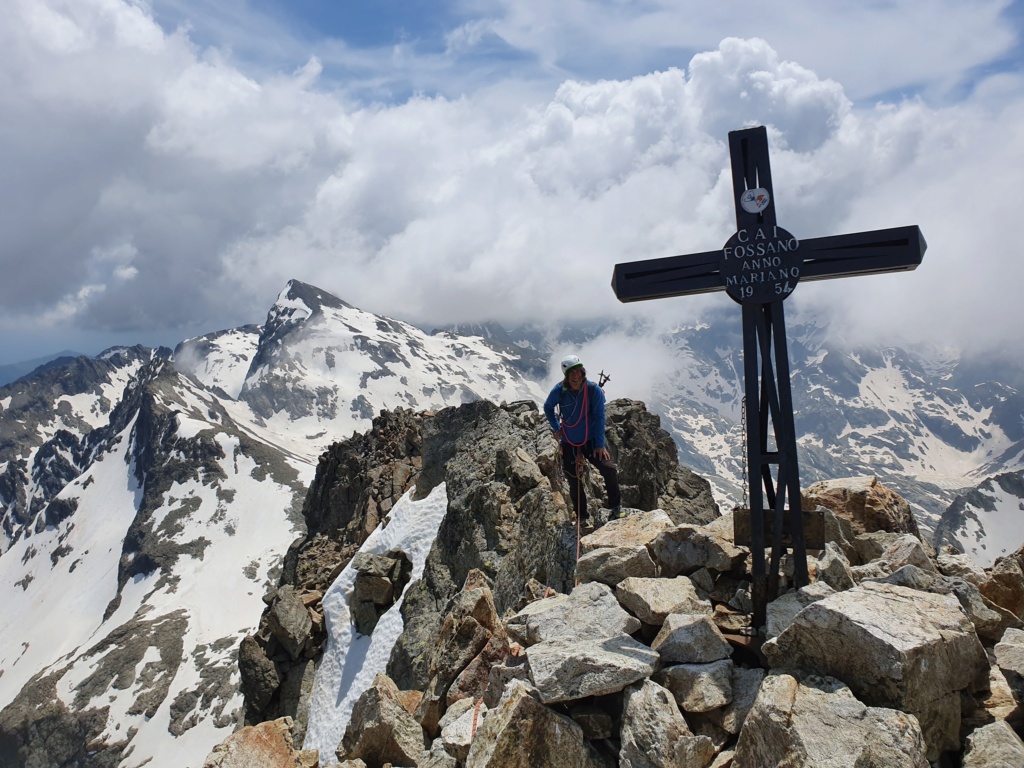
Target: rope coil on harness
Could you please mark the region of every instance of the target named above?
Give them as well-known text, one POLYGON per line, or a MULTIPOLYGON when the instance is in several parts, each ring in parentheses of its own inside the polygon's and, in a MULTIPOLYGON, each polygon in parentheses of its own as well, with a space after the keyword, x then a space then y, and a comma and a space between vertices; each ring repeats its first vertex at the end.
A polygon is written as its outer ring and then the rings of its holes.
POLYGON ((589 439, 588 397, 588 388, 585 381, 582 388, 582 402, 578 417, 574 423, 568 424, 565 418, 561 418, 561 431, 563 439, 575 448, 585 446, 589 439), (573 429, 579 424, 581 420, 584 421, 584 440, 580 443, 574 443, 569 439, 566 429, 573 429))

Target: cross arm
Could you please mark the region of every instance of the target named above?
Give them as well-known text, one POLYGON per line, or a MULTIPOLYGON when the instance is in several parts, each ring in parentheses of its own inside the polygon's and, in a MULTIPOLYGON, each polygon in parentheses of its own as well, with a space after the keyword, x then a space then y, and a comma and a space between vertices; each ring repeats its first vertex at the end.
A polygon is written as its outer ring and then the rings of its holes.
POLYGON ((631 262, 616 265, 613 272, 612 287, 618 299, 623 303, 652 299, 664 298, 723 290, 720 272, 721 249, 714 251, 631 262))
POLYGON ((800 240, 799 252, 803 259, 800 275, 800 282, 836 277, 898 271, 911 271, 921 263, 927 245, 919 227, 915 225, 850 234, 800 240))

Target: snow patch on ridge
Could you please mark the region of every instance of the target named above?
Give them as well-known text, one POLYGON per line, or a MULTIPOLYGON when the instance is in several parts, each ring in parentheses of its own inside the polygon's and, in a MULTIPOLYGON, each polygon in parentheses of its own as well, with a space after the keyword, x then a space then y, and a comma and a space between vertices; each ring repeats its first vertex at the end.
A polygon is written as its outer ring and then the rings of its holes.
MULTIPOLYGON (((310 701, 310 713, 304 749, 319 749, 323 765, 336 763, 335 751, 347 728, 353 707, 358 697, 370 687, 377 673, 384 672, 393 647, 404 627, 401 610, 406 592, 381 618, 370 636, 357 635, 353 627, 349 607, 356 574, 350 563, 344 568, 322 599, 328 633, 327 646, 317 671, 310 701)), ((361 547, 360 552, 379 554, 398 549, 406 553, 414 563, 410 586, 422 577, 426 559, 447 509, 446 485, 442 483, 421 501, 412 501, 412 491, 407 492, 396 504, 386 521, 381 523, 361 547)))

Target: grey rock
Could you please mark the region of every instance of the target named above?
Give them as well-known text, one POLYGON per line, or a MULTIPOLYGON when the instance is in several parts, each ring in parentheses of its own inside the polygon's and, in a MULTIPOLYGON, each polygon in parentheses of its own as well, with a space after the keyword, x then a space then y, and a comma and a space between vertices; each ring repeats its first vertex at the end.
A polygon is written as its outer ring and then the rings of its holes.
POLYGON ((1016 700, 1024 707, 1024 631, 1010 628, 1006 630, 1000 642, 995 645, 993 650, 998 668, 1002 673, 1016 700))
POLYGON ((648 412, 643 403, 617 398, 606 405, 607 436, 606 442, 617 462, 623 506, 644 510, 663 509, 675 523, 709 523, 720 515, 714 499, 710 484, 687 468, 679 465, 677 448, 670 434, 661 428, 659 417, 648 412))
POLYGON ((397 686, 384 675, 378 674, 370 687, 359 697, 354 705, 350 721, 337 752, 338 760, 361 759, 369 765, 378 765, 388 762, 400 765, 415 765, 418 758, 427 746, 419 723, 404 709, 399 700, 397 686))
POLYGON ((928 768, 921 729, 913 716, 892 709, 867 707, 855 698, 849 688, 834 678, 811 676, 800 682, 791 675, 772 673, 763 682, 756 700, 746 719, 737 744, 733 762, 734 768, 763 768, 767 766, 785 765, 794 768, 847 768, 854 766, 897 768, 928 768))
POLYGON ((853 543, 856 550, 861 564, 867 564, 872 561, 880 558, 888 546, 899 539, 901 534, 894 532, 876 531, 857 535, 854 539, 853 543))
POLYGON ((773 668, 792 669, 841 679, 865 704, 897 708, 918 718, 927 746, 928 759, 936 760, 941 752, 958 748, 957 727, 959 720, 959 691, 982 688, 988 663, 973 626, 954 597, 927 593, 887 584, 867 583, 816 602, 801 611, 786 630, 762 647, 773 668))
POLYGON ((744 722, 756 699, 766 675, 765 670, 760 668, 749 668, 734 667, 732 671, 732 701, 722 709, 713 711, 710 716, 729 734, 736 735, 740 733, 744 722))
POLYGON ((672 613, 667 616, 658 634, 652 643, 651 648, 659 653, 662 664, 693 664, 708 663, 728 658, 732 655, 732 648, 709 616, 689 613, 672 613))
POLYGON ((442 743, 440 737, 432 743, 430 750, 425 750, 421 755, 417 764, 418 768, 459 768, 460 764, 458 760, 447 752, 442 743))
POLYGON ((828 585, 834 590, 839 591, 852 588, 855 584, 848 560, 841 550, 833 542, 826 542, 826 550, 820 558, 817 571, 818 575, 818 580, 828 585))
POLYGON ((962 768, 1018 768, 1024 764, 1024 742, 1005 721, 998 721, 975 730, 968 736, 962 764, 962 768))
POLYGON ((273 662, 268 659, 262 649, 250 634, 244 638, 239 647, 239 669, 243 696, 258 710, 264 709, 280 685, 280 678, 273 662))
POLYGON ((620 768, 705 768, 713 758, 716 750, 707 736, 695 736, 690 730, 670 692, 649 680, 628 687, 625 692, 621 732, 620 768))
POLYGON ((640 629, 640 622, 625 611, 607 585, 598 582, 582 583, 568 595, 558 595, 531 603, 504 623, 509 636, 525 646, 559 638, 573 638, 582 640, 597 639, 616 636, 621 633, 631 634, 640 629))
POLYGON ((307 609, 293 587, 287 585, 279 589, 267 616, 267 625, 270 631, 285 649, 293 660, 297 660, 302 653, 312 628, 312 620, 307 609))
POLYGON ((465 704, 455 710, 456 716, 450 718, 442 719, 440 739, 445 751, 459 762, 464 764, 477 729, 482 723, 488 712, 488 708, 481 703, 479 707, 470 699, 464 699, 465 704))
POLYGON ((624 547, 631 548, 646 547, 652 544, 659 534, 675 526, 668 514, 659 509, 635 513, 623 518, 611 521, 581 539, 581 552, 586 553, 598 549, 624 547))
POLYGON ((835 593, 833 588, 822 582, 815 582, 794 592, 789 592, 768 603, 766 611, 766 639, 775 638, 791 625, 797 614, 809 605, 835 593))
POLYGON ((729 659, 703 664, 683 664, 668 666, 653 676, 654 681, 671 691, 680 709, 687 713, 701 713, 724 707, 732 701, 732 674, 733 664, 729 659))
POLYGON ((1001 638, 1008 626, 1013 627, 1019 626, 1020 622, 1009 613, 989 605, 976 585, 959 577, 944 576, 936 572, 923 570, 913 565, 905 565, 886 577, 879 579, 865 579, 864 582, 875 580, 884 583, 895 584, 938 594, 951 594, 957 598, 974 625, 979 637, 990 642, 994 642, 1001 638))
POLYGON ((562 638, 547 641, 531 646, 526 653, 530 679, 539 692, 541 701, 547 704, 615 693, 636 681, 651 676, 658 663, 658 654, 645 645, 624 634, 615 637, 585 640, 562 638))
POLYGON ((581 728, 586 739, 592 741, 612 738, 614 734, 614 722, 610 714, 605 709, 589 703, 580 703, 570 706, 569 715, 581 728))
POLYGON ((590 768, 590 760, 581 728, 568 717, 558 714, 532 697, 527 688, 517 681, 513 681, 495 710, 490 713, 479 728, 471 746, 465 764, 466 768, 590 768))
POLYGON ((671 579, 661 578, 628 577, 617 585, 615 593, 619 603, 645 624, 659 626, 663 623, 668 615, 673 613, 711 615, 713 611, 710 602, 699 597, 695 587, 687 576, 679 576, 671 579))
POLYGON ((939 572, 946 576, 959 577, 977 586, 985 580, 986 576, 984 569, 977 565, 966 554, 950 552, 940 552, 936 558, 936 566, 939 572))
POLYGON ((577 564, 577 578, 582 582, 599 582, 612 586, 631 576, 644 577, 657 576, 658 570, 646 546, 631 547, 612 547, 595 549, 581 556, 577 564))
POLYGON ((702 568, 706 568, 717 573, 728 573, 740 567, 746 559, 748 552, 735 547, 731 540, 715 529, 707 529, 691 525, 684 525, 661 532, 651 546, 653 556, 660 568, 663 576, 672 577, 680 574, 687 575, 702 568))

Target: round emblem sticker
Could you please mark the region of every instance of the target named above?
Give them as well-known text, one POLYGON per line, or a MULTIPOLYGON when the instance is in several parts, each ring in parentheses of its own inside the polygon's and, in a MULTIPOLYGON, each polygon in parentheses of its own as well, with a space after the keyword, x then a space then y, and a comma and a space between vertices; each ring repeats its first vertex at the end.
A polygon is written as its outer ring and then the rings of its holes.
POLYGON ((766 189, 762 188, 756 188, 745 191, 740 197, 740 203, 742 208, 747 212, 753 214, 757 214, 763 211, 770 204, 770 197, 766 189))

